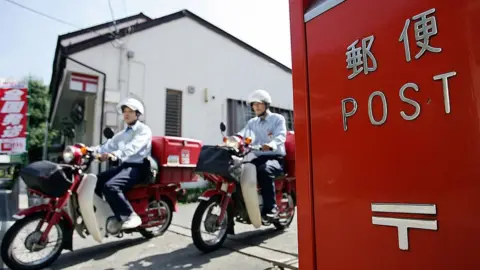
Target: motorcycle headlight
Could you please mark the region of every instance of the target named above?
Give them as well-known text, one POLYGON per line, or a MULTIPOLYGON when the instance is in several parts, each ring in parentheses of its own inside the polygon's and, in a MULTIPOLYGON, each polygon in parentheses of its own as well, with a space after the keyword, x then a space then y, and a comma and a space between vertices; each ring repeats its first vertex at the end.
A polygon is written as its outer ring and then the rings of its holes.
POLYGON ((237 138, 233 136, 231 137, 227 137, 224 143, 225 143, 225 146, 237 149, 239 148, 239 142, 238 138, 237 138))
POLYGON ((69 163, 73 160, 74 156, 74 148, 71 146, 67 146, 64 151, 63 154, 63 160, 67 163, 69 163))

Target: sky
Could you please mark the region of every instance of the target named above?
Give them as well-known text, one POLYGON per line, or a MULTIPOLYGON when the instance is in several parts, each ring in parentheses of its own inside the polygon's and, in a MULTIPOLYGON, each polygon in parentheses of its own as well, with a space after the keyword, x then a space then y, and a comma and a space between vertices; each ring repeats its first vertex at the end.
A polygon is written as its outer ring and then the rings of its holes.
MULTIPOLYGON (((26 76, 32 76, 42 80, 46 85, 50 83, 54 53, 58 35, 74 31, 113 20, 109 5, 109 0, 10 0, 40 12, 67 22, 72 25, 64 24, 37 14, 17 6, 5 0, 0 0, 0 32, 2 36, 0 42, 0 78, 22 79, 26 76)), ((142 12, 152 18, 157 18, 183 9, 187 9, 256 48, 289 67, 291 66, 289 9, 287 0, 110 0, 113 13, 113 18, 118 19, 142 12)))

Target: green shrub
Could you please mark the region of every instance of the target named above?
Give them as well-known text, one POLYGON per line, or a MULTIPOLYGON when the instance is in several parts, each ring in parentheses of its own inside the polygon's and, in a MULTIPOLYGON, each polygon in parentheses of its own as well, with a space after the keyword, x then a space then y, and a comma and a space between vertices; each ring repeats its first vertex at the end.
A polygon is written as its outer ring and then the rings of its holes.
POLYGON ((188 203, 193 203, 198 201, 198 197, 200 196, 207 190, 214 188, 216 186, 212 183, 209 183, 207 186, 199 188, 196 188, 186 189, 186 192, 184 196, 179 197, 178 202, 181 203, 185 204, 188 203))

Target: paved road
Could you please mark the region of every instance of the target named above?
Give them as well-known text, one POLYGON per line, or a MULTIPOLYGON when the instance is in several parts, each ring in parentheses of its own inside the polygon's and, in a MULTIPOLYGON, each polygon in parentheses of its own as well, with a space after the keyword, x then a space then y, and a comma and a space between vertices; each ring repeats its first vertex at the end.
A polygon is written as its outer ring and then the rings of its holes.
POLYGON ((65 252, 50 269, 63 269, 67 270, 80 269, 205 269, 270 269, 273 261, 295 261, 297 257, 296 219, 289 229, 280 233, 270 228, 255 230, 250 226, 239 224, 235 227, 237 235, 230 238, 225 244, 225 248, 209 254, 203 254, 196 249, 191 240, 190 233, 190 223, 197 204, 180 205, 180 212, 174 215, 173 224, 165 235, 148 241, 143 239, 137 234, 127 236, 122 239, 111 239, 106 243, 98 245, 90 238, 85 239, 75 236, 74 241, 75 252, 65 252))
MULTIPOLYGON (((235 228, 236 236, 230 236, 231 239, 254 245, 259 245, 266 248, 278 250, 296 255, 298 254, 297 233, 297 220, 295 218, 290 227, 290 228, 282 232, 275 231, 273 226, 269 227, 264 227, 258 230, 255 230, 252 225, 248 225, 236 223, 235 228), (256 238, 255 235, 264 235, 264 237, 256 238)), ((198 204, 188 204, 181 207, 181 213, 175 217, 173 224, 187 227, 189 231, 193 214, 198 204)), ((175 226, 171 226, 173 231, 175 226)))

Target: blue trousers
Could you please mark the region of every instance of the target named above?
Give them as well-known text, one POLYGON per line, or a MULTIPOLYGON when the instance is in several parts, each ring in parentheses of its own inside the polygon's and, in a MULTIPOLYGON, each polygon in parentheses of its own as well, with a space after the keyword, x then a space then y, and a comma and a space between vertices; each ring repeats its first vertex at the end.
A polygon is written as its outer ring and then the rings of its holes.
POLYGON ((257 177, 258 183, 260 187, 263 200, 263 207, 262 214, 265 214, 269 212, 276 206, 275 189, 275 185, 274 180, 278 177, 283 173, 283 159, 279 158, 275 156, 260 156, 255 159, 251 161, 257 167, 257 177))
POLYGON ((106 171, 99 174, 96 187, 95 192, 100 197, 104 196, 106 200, 109 204, 116 217, 120 221, 125 221, 134 211, 131 205, 126 198, 124 193, 132 188, 144 174, 142 171, 144 171, 143 164, 132 164, 124 163, 120 166, 111 168, 106 171))

